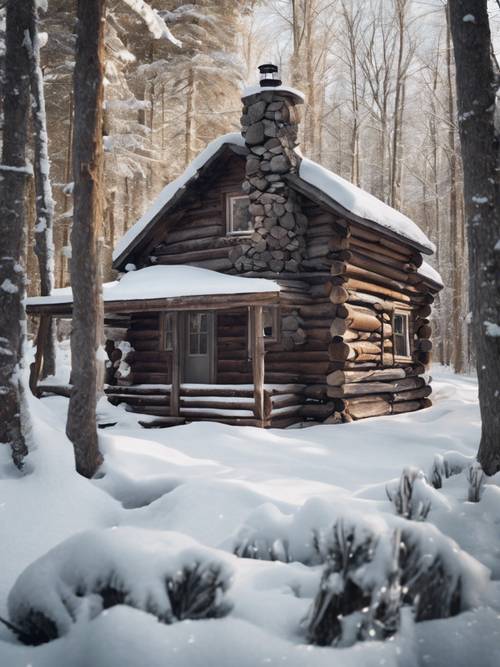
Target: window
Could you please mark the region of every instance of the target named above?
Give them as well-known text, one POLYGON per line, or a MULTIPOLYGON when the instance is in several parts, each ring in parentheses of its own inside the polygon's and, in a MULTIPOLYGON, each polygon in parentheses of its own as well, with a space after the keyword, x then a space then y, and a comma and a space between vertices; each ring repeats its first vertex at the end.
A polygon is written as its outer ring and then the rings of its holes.
POLYGON ((189 355, 194 356, 207 355, 208 351, 208 342, 209 334, 207 313, 189 313, 188 327, 188 337, 189 355))
POLYGON ((393 344, 394 356, 408 358, 411 356, 409 328, 409 320, 410 316, 409 312, 398 312, 396 311, 393 316, 393 344))
POLYGON ((263 333, 265 341, 274 342, 278 341, 279 333, 279 312, 278 308, 274 307, 263 307, 263 333))
POLYGON ((233 235, 249 235, 253 230, 251 217, 249 211, 249 198, 244 195, 226 195, 226 221, 227 233, 233 235))
POLYGON ((167 351, 173 351, 173 313, 164 313, 162 319, 162 327, 161 336, 162 350, 167 351))
MULTIPOLYGON (((269 306, 263 306, 263 335, 265 344, 278 342, 280 337, 280 312, 279 307, 269 306)), ((249 331, 253 331, 253 311, 251 308, 249 312, 250 317, 249 322, 249 331)), ((251 344, 251 338, 250 335, 248 340, 249 346, 249 359, 252 355, 251 344)))

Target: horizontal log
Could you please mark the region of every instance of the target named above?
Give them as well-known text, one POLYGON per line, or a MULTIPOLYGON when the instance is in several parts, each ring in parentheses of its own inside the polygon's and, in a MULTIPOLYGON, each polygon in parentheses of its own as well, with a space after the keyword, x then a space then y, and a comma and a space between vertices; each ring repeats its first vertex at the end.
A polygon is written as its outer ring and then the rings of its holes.
POLYGON ((165 395, 146 394, 142 395, 138 395, 122 393, 116 393, 112 394, 108 394, 108 401, 113 405, 118 405, 122 403, 135 406, 168 406, 169 397, 165 395))
POLYGON ((358 267, 372 272, 385 278, 393 279, 403 283, 407 282, 408 278, 408 272, 395 267, 377 260, 370 256, 357 252, 352 252, 351 255, 350 265, 358 267))
POLYGON ((432 387, 428 385, 417 389, 399 392, 393 394, 393 402, 398 402, 412 400, 427 398, 432 392, 432 387))
POLYGON ((383 312, 392 313, 395 307, 394 302, 385 300, 381 297, 349 289, 348 291, 349 295, 348 303, 352 303, 373 306, 377 312, 383 312))
POLYGON ((283 351, 279 350, 275 351, 271 350, 266 353, 266 364, 276 362, 288 362, 292 363, 296 361, 303 362, 328 361, 328 355, 326 347, 324 351, 314 351, 305 349, 288 351, 283 351))
POLYGON ((421 409, 423 406, 421 401, 417 400, 418 401, 408 401, 396 403, 392 404, 392 414, 398 414, 415 411, 421 409))
POLYGON ((182 242, 193 239, 206 238, 222 235, 224 231, 222 224, 203 225, 198 224, 192 227, 183 227, 182 223, 174 229, 167 232, 167 239, 166 243, 167 245, 171 243, 182 242))
POLYGON ((332 336, 339 335, 343 335, 347 329, 352 329, 369 332, 379 331, 381 328, 381 322, 377 317, 373 310, 363 307, 357 307, 343 304, 342 309, 338 308, 337 316, 332 323, 330 330, 332 336))
POLYGON ((388 415, 391 414, 391 404, 381 399, 364 403, 352 405, 349 405, 348 409, 348 413, 353 419, 357 420, 371 417, 388 415))
POLYGON ((310 305, 300 305, 298 308, 299 315, 303 318, 313 317, 320 318, 331 318, 335 317, 336 313, 336 306, 332 302, 328 301, 324 303, 314 303, 310 305))
POLYGON ((164 243, 154 248, 151 254, 158 256, 162 256, 178 254, 202 250, 206 250, 214 246, 217 237, 204 237, 202 238, 190 239, 173 243, 164 243))
POLYGON ((133 372, 126 378, 129 379, 129 377, 132 384, 143 384, 147 383, 154 384, 168 384, 168 373, 157 373, 151 372, 145 373, 137 372, 133 372))
POLYGON ((309 398, 320 400, 325 398, 327 395, 327 388, 325 384, 312 384, 314 385, 309 385, 305 387, 304 391, 304 395, 309 398))
POLYGON ((138 395, 161 396, 166 396, 170 395, 170 385, 167 384, 163 385, 150 385, 144 384, 142 385, 131 385, 127 386, 109 385, 104 385, 104 392, 108 395, 138 395))
POLYGON ((312 403, 304 404, 301 409, 301 416, 306 417, 315 418, 323 420, 330 416, 335 410, 335 405, 333 401, 330 401, 326 403, 312 403))
POLYGON ((359 292, 365 292, 379 296, 381 296, 385 301, 384 297, 388 297, 394 300, 403 303, 410 303, 411 299, 410 296, 400 291, 391 289, 378 284, 375 284, 361 280, 352 278, 349 278, 344 284, 344 288, 350 292, 351 290, 359 292))
POLYGON ((349 344, 342 342, 332 342, 328 348, 329 356, 332 361, 356 360, 361 355, 380 355, 381 351, 380 345, 366 341, 361 342, 354 342, 349 344))
POLYGON ((148 340, 159 339, 160 335, 160 331, 151 329, 152 330, 128 330, 126 336, 126 340, 133 342, 133 341, 138 340, 143 340, 141 341, 148 340))
POLYGON ((377 256, 384 256, 402 265, 409 263, 410 259, 408 255, 400 253, 379 243, 374 243, 360 238, 356 236, 352 236, 350 240, 350 247, 355 249, 366 254, 373 254, 377 256))
POLYGON ((347 383, 340 386, 328 386, 328 396, 335 398, 341 397, 358 396, 373 394, 398 393, 407 389, 416 389, 425 385, 425 380, 418 376, 414 377, 407 377, 389 382, 378 381, 368 382, 359 382, 347 383))
POLYGON ((327 384, 333 386, 339 386, 350 383, 358 383, 370 382, 376 380, 391 380, 402 379, 406 377, 405 369, 395 368, 388 369, 377 369, 362 371, 337 370, 327 375, 327 384))

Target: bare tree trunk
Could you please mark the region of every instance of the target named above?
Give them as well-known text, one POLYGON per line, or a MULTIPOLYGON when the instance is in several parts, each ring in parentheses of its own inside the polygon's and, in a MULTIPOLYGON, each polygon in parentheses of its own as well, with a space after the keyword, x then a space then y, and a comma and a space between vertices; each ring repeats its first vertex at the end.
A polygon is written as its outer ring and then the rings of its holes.
MULTIPOLYGON (((59 287, 66 287, 66 277, 67 273, 66 268, 67 261, 66 250, 69 245, 69 235, 70 223, 67 216, 71 207, 71 201, 70 194, 64 189, 64 212, 62 222, 62 245, 60 254, 59 275, 59 287)), ((67 142, 64 171, 65 185, 69 184, 72 177, 72 152, 73 132, 74 106, 73 93, 71 92, 69 96, 68 105, 68 116, 69 120, 67 138, 67 142)))
POLYGON ((396 19, 398 26, 398 35, 399 39, 395 89, 394 112, 392 146, 391 182, 390 195, 390 202, 391 206, 397 206, 398 190, 397 176, 398 172, 397 163, 398 159, 401 128, 401 100, 404 75, 403 68, 404 48, 405 50, 404 38, 406 14, 406 4, 407 0, 396 0, 396 19))
MULTIPOLYGON (((35 184, 35 205, 36 211, 35 242, 34 249, 38 259, 40 282, 40 293, 43 297, 50 294, 54 286, 54 259, 53 226, 54 205, 49 171, 50 167, 48 151, 48 141, 43 77, 40 65, 40 46, 38 34, 38 15, 34 0, 31 0, 32 8, 29 35, 30 42, 29 46, 31 90, 33 101, 32 108, 33 124, 35 132, 34 168, 35 184)), ((51 319, 51 325, 44 342, 42 378, 55 373, 55 323, 51 319)))
MULTIPOLYGON (((436 246, 435 259, 438 269, 443 272, 442 251, 442 233, 440 204, 439 181, 439 142, 437 124, 438 113, 437 108, 437 93, 439 73, 438 62, 435 65, 433 72, 431 106, 431 112, 429 120, 429 131, 431 143, 432 155, 432 185, 434 205, 433 238, 434 236, 436 246)), ((438 326, 437 356, 439 363, 444 364, 445 358, 446 320, 443 310, 444 306, 442 297, 439 293, 436 297, 436 305, 437 316, 435 321, 438 326)))
POLYGON ((193 141, 194 125, 195 93, 195 78, 192 66, 189 70, 187 88, 186 108, 185 131, 185 167, 192 161, 193 155, 193 149, 192 145, 193 141))
POLYGON ((491 57, 491 37, 487 9, 487 0, 449 0, 450 22, 455 58, 459 127, 464 175, 464 194, 467 225, 470 274, 470 300, 472 312, 472 332, 476 354, 482 429, 478 459, 487 475, 492 475, 500 470, 500 230, 500 208, 499 157, 498 152, 499 138, 494 124, 495 96, 498 85, 498 73, 494 69, 491 57))
POLYGON ((0 443, 10 446, 14 463, 21 469, 23 459, 27 452, 22 423, 22 391, 19 373, 22 360, 22 348, 24 340, 25 316, 22 300, 24 295, 24 242, 26 222, 25 202, 27 197, 28 179, 31 171, 26 164, 26 152, 29 106, 29 65, 28 52, 24 44, 25 35, 29 28, 31 3, 27 1, 9 0, 7 4, 3 137, 2 160, 0 167, 0 235, 2 248, 0 259, 0 443))
POLYGON ((76 468, 79 473, 87 477, 92 477, 102 461, 98 446, 96 423, 97 362, 96 353, 100 342, 101 316, 101 292, 98 250, 102 213, 102 207, 100 187, 103 173, 102 126, 103 118, 103 81, 105 0, 77 0, 77 15, 78 21, 74 78, 74 96, 75 110, 73 156, 74 188, 74 217, 71 238, 72 249, 71 268, 71 280, 73 291, 73 326, 71 340, 73 389, 70 400, 66 431, 74 447, 76 468))
POLYGON ((464 372, 463 327, 464 307, 462 289, 463 283, 462 278, 464 270, 463 235, 463 219, 458 213, 457 155, 455 141, 455 112, 452 63, 452 52, 451 35, 449 21, 449 7, 445 6, 446 20, 446 50, 448 125, 449 179, 449 214, 451 242, 450 246, 451 254, 452 284, 453 293, 452 302, 452 323, 453 337, 452 364, 455 372, 460 373, 464 372))

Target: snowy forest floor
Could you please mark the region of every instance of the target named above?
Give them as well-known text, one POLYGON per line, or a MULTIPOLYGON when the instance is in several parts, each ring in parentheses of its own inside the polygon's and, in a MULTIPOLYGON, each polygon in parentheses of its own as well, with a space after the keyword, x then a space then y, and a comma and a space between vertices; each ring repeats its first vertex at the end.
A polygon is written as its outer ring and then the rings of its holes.
POLYGON ((279 532, 292 542, 329 517, 352 514, 380 517, 394 514, 394 506, 387 500, 386 485, 399 478, 403 468, 411 464, 428 471, 436 454, 452 451, 474 458, 481 432, 475 379, 457 376, 437 366, 433 370, 433 407, 413 414, 377 418, 351 424, 282 430, 267 430, 200 423, 159 430, 145 430, 136 424, 136 416, 101 401, 100 414, 119 421, 116 426, 99 431, 105 461, 101 478, 89 482, 75 473, 71 446, 64 435, 66 398, 29 399, 33 425, 33 442, 24 477, 14 473, 5 447, 0 448, 0 616, 7 617, 7 597, 18 576, 29 564, 72 535, 90 529, 128 526, 137 528, 139 541, 151 531, 175 531, 217 551, 235 572, 228 595, 234 607, 226 618, 160 624, 155 616, 127 606, 115 606, 91 620, 79 620, 64 637, 38 647, 24 647, 4 628, 0 629, 0 666, 15 667, 31 664, 40 667, 165 667, 255 667, 262 665, 369 667, 375 665, 411 667, 415 666, 496 667, 500 664, 500 475, 487 480, 480 503, 467 503, 467 482, 463 474, 444 480, 443 488, 433 492, 429 521, 492 573, 479 607, 449 619, 413 623, 408 609, 399 632, 390 640, 360 642, 349 648, 318 648, 308 644, 300 627, 319 584, 322 567, 233 557, 235 543, 255 531, 272 539, 279 532))

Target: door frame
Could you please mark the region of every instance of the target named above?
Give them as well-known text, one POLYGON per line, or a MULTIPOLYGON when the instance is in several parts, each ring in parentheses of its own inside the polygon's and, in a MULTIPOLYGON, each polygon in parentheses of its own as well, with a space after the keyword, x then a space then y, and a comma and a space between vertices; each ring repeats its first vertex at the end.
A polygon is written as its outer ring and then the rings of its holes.
POLYGON ((186 382, 185 377, 186 364, 188 353, 187 343, 188 325, 188 319, 190 314, 195 313, 207 313, 209 316, 208 321, 213 333, 209 338, 208 352, 209 360, 209 379, 208 384, 215 384, 217 379, 217 312, 214 310, 187 310, 185 311, 180 311, 179 326, 180 339, 181 369, 181 374, 182 382, 186 382))

